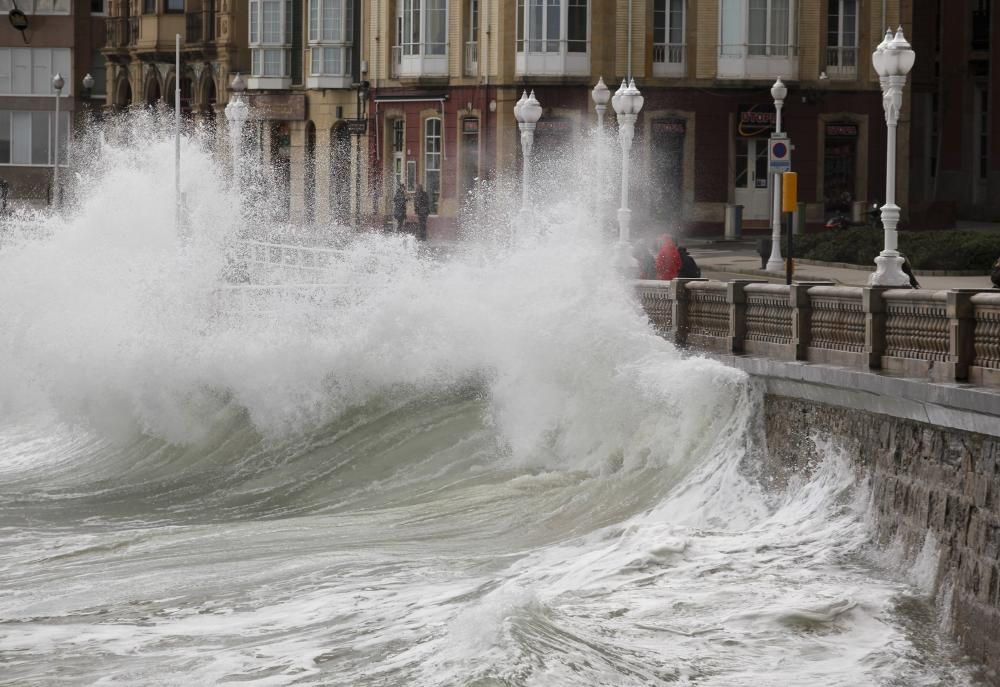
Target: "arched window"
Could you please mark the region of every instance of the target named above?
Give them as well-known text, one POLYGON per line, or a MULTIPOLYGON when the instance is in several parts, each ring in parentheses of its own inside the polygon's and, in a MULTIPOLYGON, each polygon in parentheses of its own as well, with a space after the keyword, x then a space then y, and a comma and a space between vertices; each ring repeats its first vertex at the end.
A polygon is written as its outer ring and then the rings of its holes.
POLYGON ((344 122, 337 122, 331 131, 329 152, 330 160, 329 200, 330 209, 336 222, 343 225, 350 223, 351 157, 351 145, 350 134, 344 122))
POLYGON ((424 127, 424 187, 430 197, 432 214, 436 215, 441 186, 442 138, 442 123, 440 118, 433 117, 425 120, 424 127))

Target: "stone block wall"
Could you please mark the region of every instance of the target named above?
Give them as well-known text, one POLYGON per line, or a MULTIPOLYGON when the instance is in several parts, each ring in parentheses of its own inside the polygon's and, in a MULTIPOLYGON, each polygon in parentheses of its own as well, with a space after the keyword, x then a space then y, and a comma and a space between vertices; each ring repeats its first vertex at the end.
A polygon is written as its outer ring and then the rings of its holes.
POLYGON ((877 537, 881 544, 899 541, 911 557, 919 552, 929 531, 939 544, 938 588, 951 588, 952 631, 970 657, 990 668, 994 684, 1000 684, 1000 564, 1000 438, 953 429, 942 428, 911 420, 804 400, 768 395, 764 404, 769 463, 778 478, 792 470, 805 468, 819 458, 807 433, 819 427, 852 456, 857 468, 871 477, 877 537))

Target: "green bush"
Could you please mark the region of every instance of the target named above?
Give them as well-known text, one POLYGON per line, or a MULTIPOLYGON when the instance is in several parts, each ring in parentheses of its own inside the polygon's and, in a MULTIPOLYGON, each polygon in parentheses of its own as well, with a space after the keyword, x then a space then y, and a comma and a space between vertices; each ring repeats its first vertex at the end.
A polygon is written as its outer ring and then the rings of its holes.
MULTIPOLYGON (((1000 255, 1000 234, 973 232, 953 230, 949 231, 899 232, 899 249, 908 259, 914 270, 962 270, 987 272, 1000 255)), ((861 265, 871 265, 883 246, 883 231, 864 227, 857 227, 841 231, 827 231, 799 236, 795 238, 794 252, 796 257, 831 262, 839 262, 861 265)))

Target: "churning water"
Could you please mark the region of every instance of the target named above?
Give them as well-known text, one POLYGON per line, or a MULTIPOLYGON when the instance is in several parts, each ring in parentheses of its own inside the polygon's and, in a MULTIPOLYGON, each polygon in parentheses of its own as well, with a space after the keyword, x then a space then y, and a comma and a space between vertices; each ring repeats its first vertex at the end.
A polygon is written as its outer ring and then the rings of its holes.
POLYGON ((269 218, 266 178, 247 175, 242 197, 193 136, 184 145, 185 228, 179 235, 173 224, 172 144, 145 115, 114 123, 101 149, 92 144, 71 212, 5 224, 0 253, 0 683, 7 685, 696 685, 977 685, 943 631, 927 583, 872 554, 865 482, 837 450, 786 489, 768 490, 756 464, 759 393, 742 373, 705 359, 687 358, 653 334, 615 265, 614 252, 594 224, 588 184, 559 185, 539 174, 538 197, 547 199, 531 230, 512 230, 516 203, 501 184, 482 191, 465 214, 467 240, 447 258, 429 257, 414 241, 398 236, 320 228, 307 238, 335 248, 334 259, 306 279, 281 268, 253 277, 273 283, 264 306, 240 309, 231 294, 249 292, 237 242, 255 239, 305 240, 302 230, 276 228, 269 218), (323 282, 322 298, 300 282, 323 282))

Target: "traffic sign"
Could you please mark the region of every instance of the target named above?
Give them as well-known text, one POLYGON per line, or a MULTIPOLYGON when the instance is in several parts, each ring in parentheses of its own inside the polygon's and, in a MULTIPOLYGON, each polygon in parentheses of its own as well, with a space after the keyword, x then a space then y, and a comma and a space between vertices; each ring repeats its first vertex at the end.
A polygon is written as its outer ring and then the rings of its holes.
POLYGON ((771 174, 782 173, 791 171, 791 144, 789 139, 784 135, 775 135, 770 138, 769 143, 769 170, 771 174))

